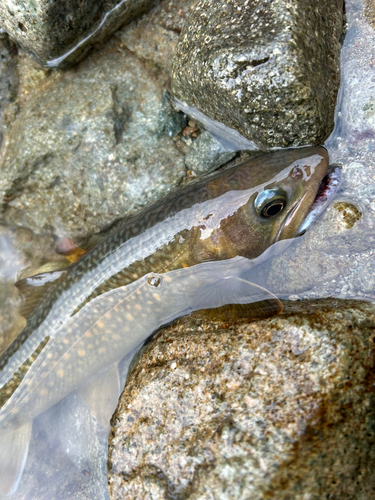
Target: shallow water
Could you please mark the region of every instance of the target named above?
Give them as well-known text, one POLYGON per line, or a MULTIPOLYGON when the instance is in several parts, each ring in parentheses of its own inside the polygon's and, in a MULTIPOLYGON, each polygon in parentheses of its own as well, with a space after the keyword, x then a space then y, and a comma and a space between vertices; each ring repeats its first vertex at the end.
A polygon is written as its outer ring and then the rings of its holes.
MULTIPOLYGON (((285 248, 285 243, 276 244, 272 250, 273 256, 243 274, 247 278, 271 291, 282 299, 291 300, 329 297, 362 299, 375 302, 375 162, 374 157, 375 121, 375 74, 373 69, 375 57, 375 33, 365 18, 363 4, 357 1, 349 1, 347 5, 348 30, 343 49, 341 66, 342 80, 336 113, 336 127, 326 144, 331 161, 342 164, 343 182, 336 200, 312 229, 285 248)), ((106 483, 106 468, 108 431, 103 429, 92 416, 78 392, 74 392, 35 420, 28 461, 18 492, 9 498, 22 500, 35 498, 35 492, 38 487, 38 498, 79 499, 108 499, 106 483)), ((2 277, 5 301, 17 302, 17 296, 11 293, 8 283, 14 279, 21 266, 25 266, 21 256, 17 258, 8 240, 0 239, 0 273, 2 277)), ((130 354, 121 364, 121 388, 125 382, 127 370, 133 354, 130 354)))

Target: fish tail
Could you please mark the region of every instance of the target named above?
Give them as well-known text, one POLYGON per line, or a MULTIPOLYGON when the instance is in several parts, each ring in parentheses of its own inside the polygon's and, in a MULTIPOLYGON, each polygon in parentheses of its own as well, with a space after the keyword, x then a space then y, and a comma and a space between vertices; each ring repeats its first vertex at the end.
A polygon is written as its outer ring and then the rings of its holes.
POLYGON ((32 427, 32 422, 28 422, 15 430, 7 431, 4 430, 0 431, 0 493, 6 496, 11 495, 16 491, 22 476, 26 462, 28 451, 32 427))

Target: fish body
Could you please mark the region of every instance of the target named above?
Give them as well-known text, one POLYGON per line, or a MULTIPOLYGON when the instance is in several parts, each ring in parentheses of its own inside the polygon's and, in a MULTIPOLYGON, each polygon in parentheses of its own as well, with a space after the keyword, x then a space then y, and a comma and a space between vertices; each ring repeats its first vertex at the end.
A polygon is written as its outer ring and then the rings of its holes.
POLYGON ((0 454, 0 491, 13 492, 21 476, 33 419, 106 366, 117 362, 160 326, 181 315, 200 308, 218 307, 230 301, 230 294, 236 296, 236 285, 243 291, 235 300, 252 302, 250 297, 259 293, 256 300, 267 299, 263 292, 235 280, 235 287, 216 271, 225 267, 212 265, 217 261, 232 261, 236 258, 256 259, 275 242, 297 236, 311 208, 315 202, 328 168, 327 152, 322 148, 315 147, 265 154, 185 188, 118 224, 113 232, 68 269, 58 274, 59 278, 45 293, 31 314, 23 331, 0 357, 0 449, 14 449, 14 460, 7 464, 6 452, 0 454), (2 466, 12 478, 2 484, 2 466))

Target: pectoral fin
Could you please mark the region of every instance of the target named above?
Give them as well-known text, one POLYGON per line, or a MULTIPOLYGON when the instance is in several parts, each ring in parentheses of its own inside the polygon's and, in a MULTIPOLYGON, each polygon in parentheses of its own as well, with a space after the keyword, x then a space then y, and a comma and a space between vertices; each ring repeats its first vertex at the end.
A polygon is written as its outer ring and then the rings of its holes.
POLYGON ((72 240, 68 238, 62 238, 59 242, 56 247, 56 252, 60 254, 65 256, 69 263, 73 263, 77 261, 87 253, 88 249, 84 249, 78 244, 72 240))
POLYGON ((93 234, 81 239, 75 241, 68 238, 62 238, 57 245, 56 248, 57 253, 64 255, 71 263, 75 262, 102 241, 117 230, 118 226, 123 224, 123 220, 118 219, 102 227, 99 232, 93 234))
POLYGON ((0 436, 0 492, 4 495, 12 495, 16 490, 20 481, 26 462, 28 451, 32 427, 32 422, 28 422, 21 427, 9 432, 1 431, 0 436))
MULTIPOLYGON (((224 321, 242 318, 256 319, 263 318, 278 314, 282 312, 283 306, 279 299, 269 291, 264 288, 252 283, 238 277, 232 277, 222 281, 221 286, 208 288, 213 303, 221 302, 223 303, 228 302, 226 305, 215 308, 205 308, 193 313, 193 317, 205 318, 211 320, 220 320, 224 321), (246 302, 243 302, 244 298, 246 302)), ((207 299, 201 298, 202 302, 207 299)))
POLYGON ((53 285, 65 274, 66 270, 58 270, 54 271, 40 273, 30 277, 25 278, 17 282, 15 285, 18 289, 22 299, 20 314, 27 319, 30 314, 50 287, 53 285))
POLYGON ((97 374, 90 378, 88 382, 83 385, 78 391, 85 404, 89 407, 92 413, 103 428, 105 429, 109 428, 110 419, 116 408, 120 392, 120 382, 117 362, 103 372, 97 374))

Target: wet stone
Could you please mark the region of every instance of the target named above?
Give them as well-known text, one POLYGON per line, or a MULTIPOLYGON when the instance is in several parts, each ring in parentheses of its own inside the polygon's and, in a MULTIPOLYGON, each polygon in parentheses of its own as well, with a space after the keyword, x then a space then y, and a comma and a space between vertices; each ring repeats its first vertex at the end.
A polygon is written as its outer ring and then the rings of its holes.
POLYGON ((228 162, 235 156, 235 152, 227 151, 223 146, 210 132, 204 131, 187 149, 185 158, 185 162, 188 168, 194 171, 198 175, 213 171, 214 170, 228 162))
POLYGON ((7 36, 3 34, 0 38, 0 148, 2 144, 4 132, 3 131, 3 121, 4 107, 16 99, 19 80, 17 62, 17 49, 15 44, 9 40, 7 36))
POLYGON ((158 119, 159 129, 159 134, 163 135, 164 134, 170 137, 174 137, 181 132, 183 128, 187 125, 188 120, 185 114, 179 111, 173 110, 170 99, 170 95, 168 91, 164 91, 161 109, 159 113, 158 119))
POLYGON ((375 28, 375 4, 374 0, 367 0, 366 4, 365 13, 366 18, 369 23, 372 27, 373 28, 375 28))
POLYGON ((340 45, 343 33, 343 0, 332 0, 325 2, 302 0, 267 2, 252 0, 248 2, 219 0, 200 0, 185 25, 178 43, 173 64, 171 88, 175 97, 202 112, 210 118, 236 130, 262 148, 295 146, 322 143, 332 130, 336 99, 339 83, 339 67, 340 45))
MULTIPOLYGON (((256 270, 258 276, 253 278, 258 284, 271 290, 280 298, 287 298, 291 294, 300 298, 316 298, 324 296, 332 296, 344 298, 358 297, 374 301, 374 280, 369 287, 365 282, 359 285, 357 276, 358 270, 354 265, 355 260, 363 265, 374 260, 373 252, 375 241, 371 231, 373 220, 373 214, 368 210, 362 211, 361 206, 353 196, 351 200, 342 199, 332 204, 315 227, 304 235, 292 241, 289 247, 284 252, 265 263, 256 270)), ((369 275, 367 279, 373 280, 373 276, 369 275)), ((352 194, 357 194, 353 187, 352 194)))
POLYGON ((286 304, 286 312, 281 316, 262 321, 221 324, 188 318, 183 319, 163 331, 155 342, 150 345, 129 378, 113 419, 109 450, 109 486, 112 500, 185 498, 194 499, 285 499, 359 498, 368 500, 374 496, 375 422, 374 397, 375 309, 371 304, 330 300, 308 303, 286 304))
POLYGON ((127 48, 143 60, 151 61, 170 73, 173 57, 180 32, 190 14, 194 9, 195 0, 161 0, 148 12, 128 25, 116 32, 115 36, 121 40, 121 45, 127 48))
POLYGON ((68 0, 59 0, 51 2, 45 0, 25 1, 18 0, 12 1, 6 0, 0 3, 0 26, 14 39, 25 48, 33 53, 42 63, 52 67, 64 64, 74 63, 83 58, 94 45, 102 42, 122 25, 133 20, 155 4, 155 0, 100 0, 79 2, 68 0))
POLYGON ((136 208, 158 199, 177 186, 186 175, 183 155, 169 136, 159 133, 159 117, 162 106, 162 93, 166 78, 166 74, 143 62, 128 51, 120 48, 114 42, 108 44, 99 57, 93 55, 75 70, 62 75, 52 76, 43 83, 43 91, 35 94, 26 101, 8 130, 8 140, 1 168, 0 188, 1 198, 4 203, 1 218, 12 227, 22 226, 38 233, 54 234, 66 237, 87 235, 136 208))

